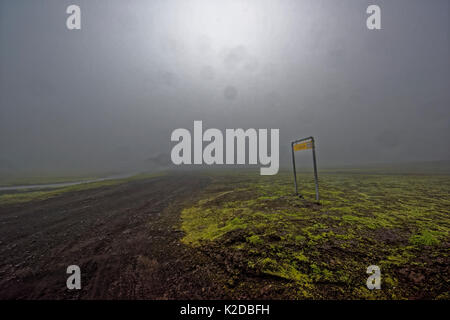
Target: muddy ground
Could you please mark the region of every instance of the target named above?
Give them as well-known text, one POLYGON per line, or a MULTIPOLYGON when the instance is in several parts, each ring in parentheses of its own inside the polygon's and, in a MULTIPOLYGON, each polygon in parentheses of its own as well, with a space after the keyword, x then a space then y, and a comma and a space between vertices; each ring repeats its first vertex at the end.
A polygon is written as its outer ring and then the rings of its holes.
POLYGON ((0 206, 0 299, 174 299, 220 298, 224 296, 214 279, 222 273, 208 257, 180 244, 181 233, 178 229, 180 206, 195 200, 195 194, 208 184, 208 178, 190 175, 153 178, 90 190, 62 194, 55 198, 18 204, 0 206), (74 264, 81 268, 82 289, 69 291, 66 287, 66 267, 74 264))

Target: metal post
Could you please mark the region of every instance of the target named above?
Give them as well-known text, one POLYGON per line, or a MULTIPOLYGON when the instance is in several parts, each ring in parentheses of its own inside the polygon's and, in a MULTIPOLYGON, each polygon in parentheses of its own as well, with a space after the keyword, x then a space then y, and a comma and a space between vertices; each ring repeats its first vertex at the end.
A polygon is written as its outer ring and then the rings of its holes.
POLYGON ((314 138, 311 137, 312 145, 313 163, 314 168, 315 186, 316 197, 316 201, 319 202, 319 196, 318 179, 317 168, 315 150, 315 143, 314 138))
POLYGON ((296 170, 295 161, 294 146, 295 142, 292 142, 291 145, 292 158, 293 168, 294 178, 295 190, 295 194, 298 195, 298 188, 297 183, 296 170))

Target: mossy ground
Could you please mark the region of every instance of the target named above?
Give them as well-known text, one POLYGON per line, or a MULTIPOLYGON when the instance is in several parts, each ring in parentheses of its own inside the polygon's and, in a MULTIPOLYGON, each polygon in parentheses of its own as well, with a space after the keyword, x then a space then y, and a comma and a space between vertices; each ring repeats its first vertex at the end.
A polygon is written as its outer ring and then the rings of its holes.
POLYGON ((271 294, 285 298, 378 299, 449 298, 448 269, 449 263, 450 231, 450 177, 446 175, 391 175, 355 173, 326 173, 320 175, 321 204, 314 203, 314 186, 311 174, 298 174, 298 180, 304 199, 294 196, 292 175, 287 171, 274 176, 259 176, 252 173, 226 174, 210 174, 213 182, 196 205, 183 210, 181 228, 186 233, 182 241, 186 244, 221 257, 225 260, 224 265, 230 273, 230 278, 224 280, 224 289, 231 293, 246 290, 269 290, 271 294), (371 265, 379 265, 382 273, 382 290, 368 290, 366 286, 366 268, 371 265), (260 279, 264 286, 249 282, 249 278, 260 279))

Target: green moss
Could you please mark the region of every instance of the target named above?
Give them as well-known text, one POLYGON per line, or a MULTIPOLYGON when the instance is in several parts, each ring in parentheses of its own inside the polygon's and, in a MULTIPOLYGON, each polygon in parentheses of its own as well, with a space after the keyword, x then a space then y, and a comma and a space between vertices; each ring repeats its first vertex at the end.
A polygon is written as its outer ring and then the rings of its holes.
POLYGON ((439 234, 437 232, 433 232, 425 230, 418 234, 411 236, 409 240, 411 244, 420 245, 425 245, 429 246, 439 244, 440 242, 439 238, 439 234))
POLYGON ((271 178, 254 175, 215 175, 214 182, 205 193, 204 199, 193 206, 182 211, 182 228, 185 233, 182 242, 197 246, 206 245, 212 241, 221 246, 227 238, 234 237, 231 247, 221 247, 225 250, 238 250, 246 260, 245 264, 256 272, 291 281, 296 284, 296 297, 321 297, 323 293, 319 287, 326 283, 339 297, 377 299, 408 297, 404 291, 398 291, 402 284, 396 280, 399 267, 425 266, 429 259, 420 259, 423 245, 432 246, 426 250, 442 258, 440 245, 449 239, 449 202, 450 179, 446 176, 437 176, 338 174, 320 174, 321 206, 314 205, 314 180, 306 174, 298 174, 304 200, 293 195, 292 178, 290 174, 281 173, 271 178), (371 292, 365 287, 366 267, 371 264, 376 264, 386 271, 385 284, 386 289, 379 292, 371 292))
POLYGON ((376 219, 369 218, 365 217, 361 217, 350 215, 344 215, 341 220, 347 223, 356 225, 361 227, 362 226, 366 227, 373 230, 377 228, 379 225, 376 219))
POLYGON ((239 217, 234 217, 231 215, 235 214, 234 210, 228 208, 224 210, 225 217, 219 219, 214 215, 215 211, 208 209, 200 209, 197 207, 191 207, 193 208, 184 209, 182 213, 183 217, 182 229, 186 235, 183 239, 183 242, 189 244, 194 244, 198 245, 200 241, 210 241, 218 238, 231 231, 239 229, 245 229, 248 225, 239 217), (229 217, 229 219, 225 218, 229 217))
POLYGON ((303 252, 296 252, 293 254, 293 258, 298 261, 301 262, 307 262, 309 261, 308 257, 303 254, 303 252))
POLYGON ((246 239, 250 244, 255 245, 262 244, 264 242, 258 235, 255 235, 251 236, 246 239))

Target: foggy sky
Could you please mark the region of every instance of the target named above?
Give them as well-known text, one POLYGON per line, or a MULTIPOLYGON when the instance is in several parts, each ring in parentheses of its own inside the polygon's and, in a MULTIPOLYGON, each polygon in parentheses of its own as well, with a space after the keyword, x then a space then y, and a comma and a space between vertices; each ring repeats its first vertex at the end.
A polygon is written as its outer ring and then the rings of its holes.
POLYGON ((123 170, 143 169, 154 165, 148 158, 170 161, 170 133, 177 128, 193 129, 193 120, 203 120, 203 128, 280 128, 280 162, 290 164, 289 144, 291 140, 312 135, 316 138, 319 164, 325 165, 450 159, 449 142, 450 93, 449 0, 360 1, 277 0, 219 1, 187 0, 119 1, 46 1, 0 0, 0 170, 123 170), (82 30, 72 31, 66 29, 66 6, 77 3, 82 9, 82 30), (371 31, 366 28, 366 9, 369 4, 378 4, 381 8, 382 30, 371 31))

